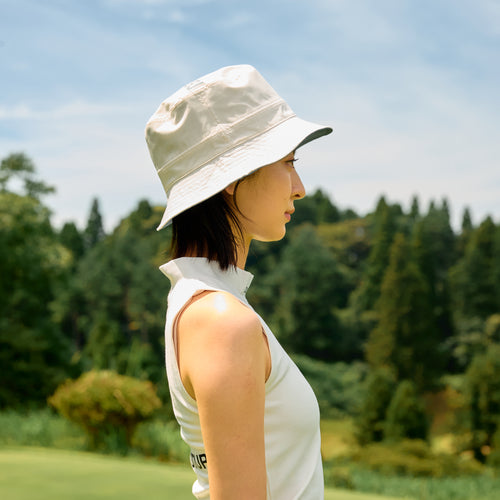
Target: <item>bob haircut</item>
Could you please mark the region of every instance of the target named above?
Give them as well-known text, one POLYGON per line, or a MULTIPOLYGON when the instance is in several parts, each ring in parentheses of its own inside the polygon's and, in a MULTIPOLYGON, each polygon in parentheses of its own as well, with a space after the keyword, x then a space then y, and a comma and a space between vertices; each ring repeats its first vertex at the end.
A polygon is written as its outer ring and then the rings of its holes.
POLYGON ((236 267, 237 263, 238 245, 243 237, 242 230, 238 214, 242 215, 238 208, 236 201, 236 194, 239 183, 244 179, 240 179, 237 183, 232 196, 224 192, 220 192, 208 199, 184 211, 172 219, 172 230, 171 251, 173 259, 186 256, 205 257, 210 261, 216 261, 222 270, 226 270, 231 267, 236 267), (231 197, 233 203, 228 202, 231 197))

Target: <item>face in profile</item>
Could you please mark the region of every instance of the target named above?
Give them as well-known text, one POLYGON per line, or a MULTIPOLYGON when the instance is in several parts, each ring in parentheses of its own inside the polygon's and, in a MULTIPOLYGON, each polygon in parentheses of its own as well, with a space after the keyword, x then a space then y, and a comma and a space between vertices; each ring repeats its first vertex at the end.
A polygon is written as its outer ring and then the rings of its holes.
MULTIPOLYGON (((238 210, 242 214, 240 221, 245 240, 248 244, 253 239, 260 241, 276 241, 282 239, 286 232, 286 225, 290 220, 295 209, 294 202, 305 196, 305 189, 294 165, 295 161, 295 151, 278 161, 261 168, 247 178, 240 182, 236 191, 236 201, 238 210)), ((225 189, 230 194, 234 194, 236 182, 225 189)))

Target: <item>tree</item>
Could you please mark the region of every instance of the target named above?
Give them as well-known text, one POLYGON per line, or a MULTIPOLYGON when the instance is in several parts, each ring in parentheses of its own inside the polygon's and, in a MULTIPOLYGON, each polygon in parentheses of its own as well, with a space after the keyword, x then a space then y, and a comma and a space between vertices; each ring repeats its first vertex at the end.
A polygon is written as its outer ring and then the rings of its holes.
POLYGON ((70 256, 58 242, 50 223, 49 212, 36 198, 3 192, 0 196, 0 361, 2 368, 0 375, 0 407, 21 406, 44 403, 45 399, 68 374, 70 369, 71 351, 70 346, 53 320, 50 306, 54 299, 57 285, 65 276, 70 256))
MULTIPOLYGON (((140 378, 146 376, 156 384, 164 379, 164 316, 169 285, 167 278, 157 268, 167 257, 164 250, 169 232, 159 232, 155 230, 159 213, 145 201, 141 201, 135 210, 118 225, 111 235, 106 236, 87 251, 78 262, 72 278, 60 292, 54 307, 58 321, 69 337, 74 339, 75 348, 79 351, 84 368, 111 369, 140 378)), ((162 397, 166 393, 162 388, 162 397)))
POLYGON ((415 194, 412 199, 411 207, 410 212, 410 217, 412 221, 416 221, 420 216, 420 206, 418 197, 415 194))
POLYGON ((291 227, 296 227, 306 222, 311 223, 315 225, 338 222, 341 218, 339 210, 331 201, 328 196, 319 189, 311 195, 306 196, 303 200, 300 200, 298 209, 293 218, 293 222, 291 227))
POLYGON ((476 355, 466 372, 465 378, 466 386, 465 394, 468 412, 468 427, 472 434, 472 446, 476 459, 484 462, 485 456, 483 452, 483 446, 495 447, 494 437, 496 433, 500 431, 500 344, 492 344, 485 353, 476 355))
POLYGON ((455 309, 460 316, 475 316, 484 319, 498 311, 500 306, 497 297, 499 285, 496 279, 499 275, 497 250, 500 246, 498 242, 497 229, 491 218, 487 217, 472 234, 469 241, 463 258, 450 271, 450 279, 453 285, 454 292, 453 296, 455 309))
POLYGON ((36 178, 36 170, 32 160, 23 153, 14 153, 3 159, 0 165, 0 193, 11 192, 7 189, 8 185, 11 180, 19 180, 23 186, 22 195, 31 197, 37 199, 44 195, 55 192, 55 188, 46 184, 42 181, 36 178))
POLYGON ((440 374, 442 367, 439 342, 428 285, 412 257, 405 236, 398 232, 391 248, 389 265, 384 276, 380 298, 377 304, 378 324, 370 334, 366 347, 366 358, 373 367, 388 367, 396 372, 397 380, 410 379, 414 380, 419 390, 430 386, 440 374))
POLYGON ((338 323, 334 311, 342 297, 342 278, 338 270, 336 261, 320 240, 312 226, 306 225, 298 229, 287 248, 283 251, 279 268, 276 272, 275 278, 279 293, 273 320, 282 343, 293 352, 305 354, 323 360, 341 360, 343 352, 342 340, 339 336, 338 323))
POLYGON ((84 233, 84 238, 85 246, 86 250, 92 248, 99 242, 104 238, 105 234, 102 218, 100 211, 98 199, 95 197, 92 203, 90 212, 86 227, 84 233))
POLYGON ((460 234, 457 240, 457 252, 460 257, 464 255, 471 235, 474 229, 474 228, 470 211, 467 206, 464 210, 462 217, 461 230, 460 234))
POLYGON ((365 445, 369 443, 382 441, 384 437, 384 424, 387 412, 396 384, 394 373, 390 370, 386 368, 376 368, 371 371, 366 379, 364 395, 359 411, 359 416, 355 421, 356 431, 355 433, 358 441, 361 445, 365 445))
POLYGON ((451 227, 448 204, 445 199, 441 208, 434 208, 414 225, 411 244, 411 250, 417 265, 427 283, 430 296, 430 301, 433 306, 433 315, 442 343, 454 335, 450 290, 448 276, 448 271, 455 259, 455 236, 451 227))
POLYGON ((73 222, 66 222, 63 226, 59 234, 59 241, 72 253, 75 265, 78 261, 83 255, 85 251, 85 242, 83 236, 73 222))
POLYGON ((429 426, 424 404, 421 398, 418 394, 414 383, 409 380, 404 380, 399 383, 388 407, 384 427, 384 438, 393 441, 398 441, 406 438, 427 440, 429 426))
POLYGON ((388 206, 383 196, 379 201, 374 216, 374 234, 372 246, 366 265, 366 270, 359 287, 352 295, 352 301, 355 308, 360 311, 364 311, 369 309, 373 309, 380 294, 380 290, 384 274, 386 270, 389 260, 389 251, 395 234, 397 229, 397 210, 392 207, 388 206))

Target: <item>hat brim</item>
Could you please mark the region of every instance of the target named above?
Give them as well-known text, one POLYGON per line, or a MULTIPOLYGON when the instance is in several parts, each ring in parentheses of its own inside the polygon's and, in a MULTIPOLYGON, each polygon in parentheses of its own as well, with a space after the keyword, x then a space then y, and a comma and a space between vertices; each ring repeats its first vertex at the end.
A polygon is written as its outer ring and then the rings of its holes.
POLYGON ((168 225, 175 216, 222 191, 232 183, 269 164, 274 163, 305 144, 332 132, 331 128, 307 121, 294 116, 266 132, 232 149, 175 184, 168 194, 166 208, 157 231, 168 225))

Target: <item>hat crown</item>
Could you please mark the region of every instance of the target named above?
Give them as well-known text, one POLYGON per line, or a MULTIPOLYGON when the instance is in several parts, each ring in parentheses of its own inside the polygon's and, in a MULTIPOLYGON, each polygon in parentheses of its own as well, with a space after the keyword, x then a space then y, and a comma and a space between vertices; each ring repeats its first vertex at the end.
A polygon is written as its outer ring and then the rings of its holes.
POLYGON ((146 139, 153 162, 167 194, 175 183, 213 161, 231 149, 251 139, 294 115, 293 111, 260 74, 256 69, 249 65, 238 65, 223 68, 191 82, 163 101, 146 125, 146 139))

